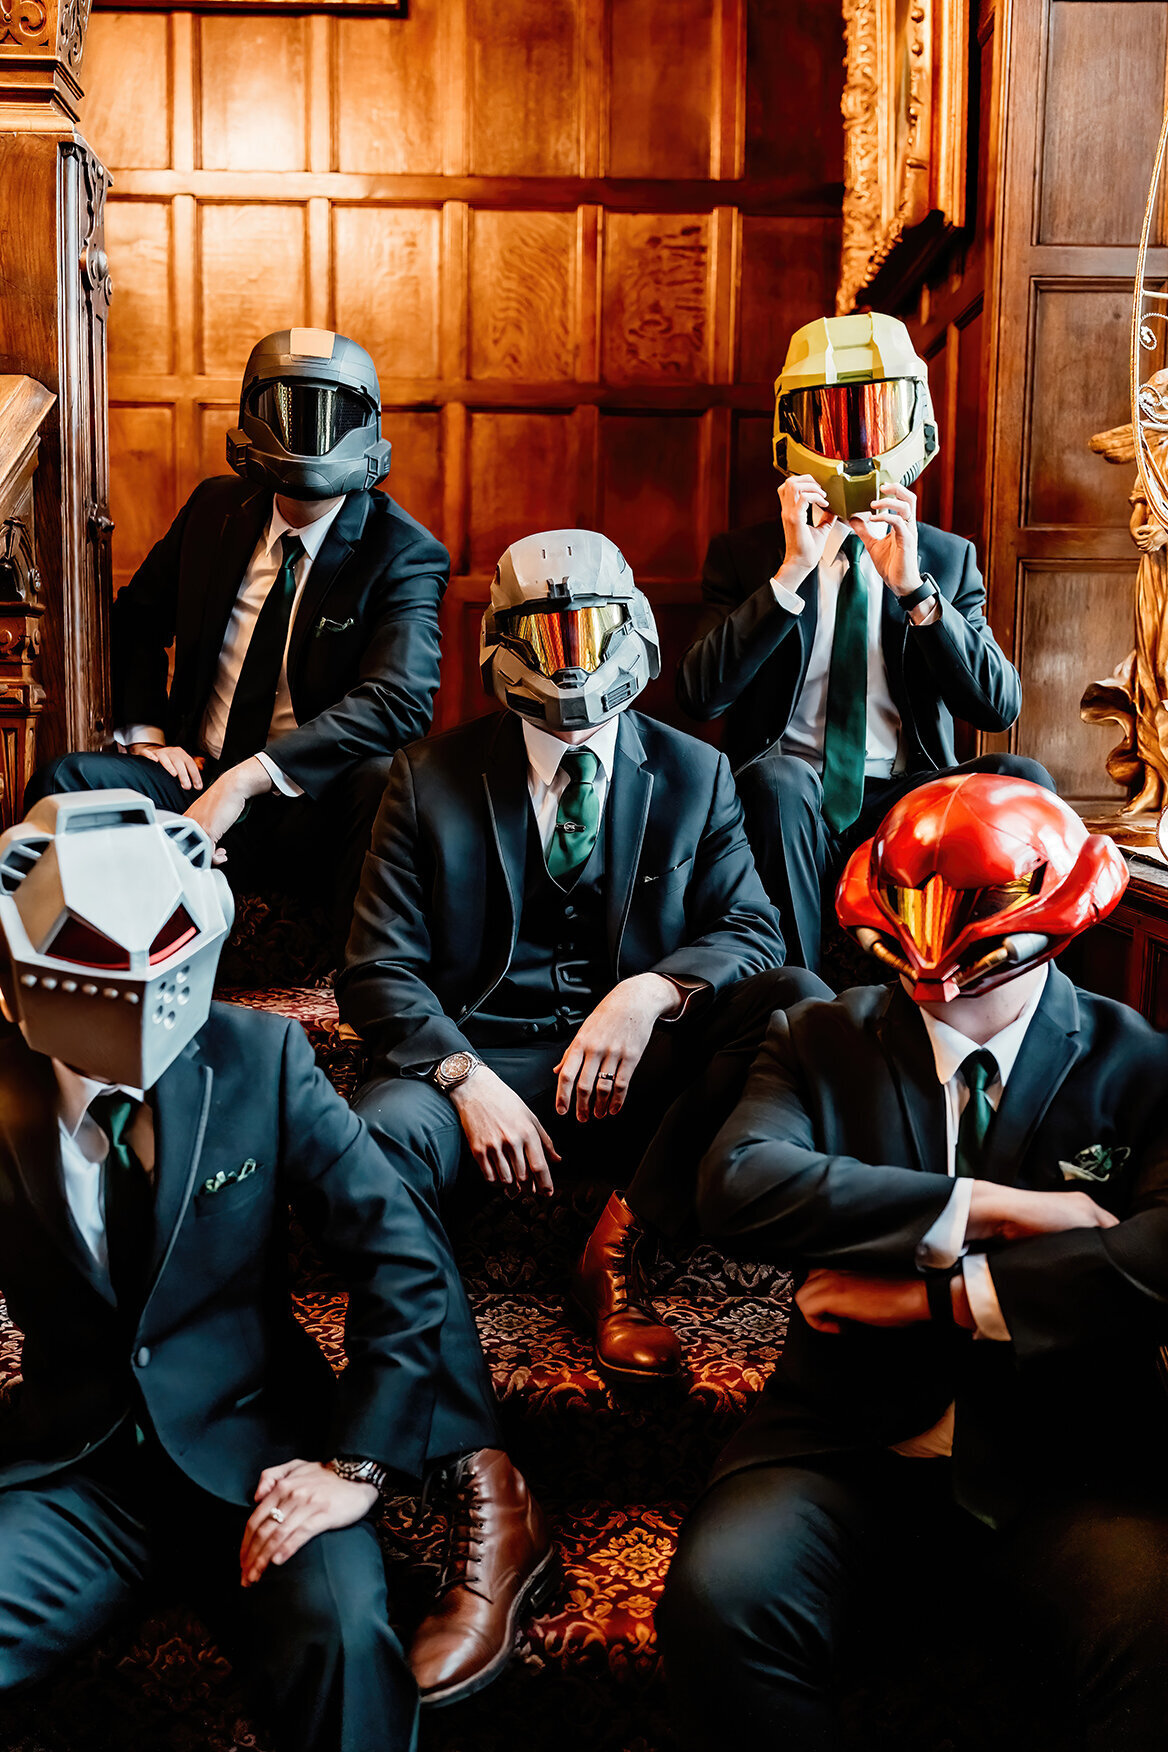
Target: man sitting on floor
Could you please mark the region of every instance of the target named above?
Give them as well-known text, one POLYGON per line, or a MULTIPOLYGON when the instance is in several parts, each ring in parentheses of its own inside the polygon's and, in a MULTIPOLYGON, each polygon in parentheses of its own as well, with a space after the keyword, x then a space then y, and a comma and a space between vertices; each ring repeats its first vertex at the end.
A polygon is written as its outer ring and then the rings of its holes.
MULTIPOLYGON (((627 709, 660 665, 653 614, 618 550, 602 534, 571 529, 528 537, 507 549, 496 572, 482 640, 483 683, 508 709, 399 754, 374 831, 337 998, 342 1015, 367 1041, 376 1075, 355 1101, 398 1175, 436 1211, 460 1175, 476 1167, 491 1185, 550 1193, 560 1156, 617 1186, 584 1250, 571 1294, 604 1376, 623 1387, 677 1379, 683 1366, 676 1334, 653 1311, 640 1269, 641 1218, 671 1229, 691 1213, 700 1151, 732 1104, 773 1008, 824 986, 810 975, 784 971, 778 921, 756 875, 728 765, 712 748, 627 709), (659 1133, 664 1114, 683 1090, 689 1096, 659 1133)), ((413 1646, 414 1669, 425 1700, 448 1701, 473 1689, 507 1656, 517 1606, 543 1551, 507 1543, 501 1513, 512 1489, 470 1455, 459 1481, 479 1531, 477 1583, 456 1572, 413 1646)), ((478 1388, 483 1450, 499 1447, 492 1400, 473 1323, 458 1313, 444 1323, 442 1341, 447 1403, 478 1388)))
POLYGON ((440 1331, 463 1291, 441 1262, 443 1235, 318 1069, 300 1026, 273 1016, 209 1002, 219 951, 233 917, 230 893, 203 828, 129 791, 46 798, 0 840, 0 991, 10 1028, 0 1041, 0 1289, 23 1336, 22 1379, 0 1425, 0 1695, 46 1677, 143 1595, 155 1577, 182 1587, 250 1684, 280 1752, 411 1752, 417 1745, 418 1692, 387 1616, 386 1578, 371 1516, 386 1478, 420 1479, 433 1424, 440 1331), (287 1272, 289 1200, 347 1288, 346 1369, 338 1379, 292 1313, 287 1272))
POLYGON ((895 1625, 894 1658, 921 1676, 920 1635, 940 1614, 949 1644, 988 1629, 1033 1656, 1026 1676, 1040 1685, 1054 1745, 1096 1752, 1153 1752, 1163 1746, 1168 1701, 1168 1408, 1157 1365, 1168 1317, 1168 1040, 1126 1007, 1077 989, 1048 960, 1114 907, 1127 880, 1122 856, 1057 799, 1025 781, 979 775, 935 781, 900 802, 850 861, 838 888, 840 922, 901 978, 777 1015, 740 1104, 703 1162, 699 1212, 706 1232, 733 1255, 792 1266, 798 1283, 784 1355, 755 1413, 719 1461, 713 1483, 685 1526, 657 1619, 677 1716, 689 1746, 821 1751, 836 1744, 841 1658, 895 1625))

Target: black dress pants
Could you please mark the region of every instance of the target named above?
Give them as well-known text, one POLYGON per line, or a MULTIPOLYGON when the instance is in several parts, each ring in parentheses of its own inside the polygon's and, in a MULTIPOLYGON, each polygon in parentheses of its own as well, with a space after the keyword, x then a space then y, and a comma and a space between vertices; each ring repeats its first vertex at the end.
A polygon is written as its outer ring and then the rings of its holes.
POLYGON ((911 1693, 937 1684, 935 1651, 973 1636, 995 1646, 995 1663, 1007 1664, 1035 1695, 1044 1752, 1163 1752, 1168 1727, 1168 1502, 1145 1505, 1059 1498, 1056 1478, 1045 1496, 1004 1531, 993 1532, 951 1503, 948 1463, 871 1453, 762 1466, 733 1474, 713 1485, 685 1523, 656 1620, 682 1745, 705 1752, 789 1747, 795 1752, 826 1752, 837 1745, 839 1690, 861 1665, 911 1693))
MULTIPOLYGON (((340 954, 347 938, 364 859, 371 841, 373 825, 393 760, 389 755, 360 762, 316 799, 306 796, 290 799, 274 791, 252 800, 241 820, 228 833, 222 842, 228 857, 223 869, 235 892, 297 894, 328 911, 335 947, 340 954)), ((41 767, 25 791, 26 809, 46 795, 114 788, 131 789, 151 798, 160 807, 183 814, 199 793, 187 791, 156 760, 114 751, 67 754, 41 767)))
MULTIPOLYGON (((475 1048, 486 1064, 516 1091, 546 1127, 563 1159, 559 1175, 591 1174, 627 1189, 628 1203, 643 1220, 669 1232, 680 1231, 692 1216, 700 1159, 738 1099, 772 1013, 808 997, 831 999, 829 987, 805 970, 784 968, 752 976, 724 993, 692 1018, 656 1028, 618 1116, 581 1123, 554 1113, 555 1067, 568 1042, 522 1040, 475 1048)), ((371 1080, 358 1092, 353 1105, 417 1199, 439 1219, 460 1176, 479 1172, 467 1147, 454 1104, 428 1081, 395 1075, 371 1080)), ((433 1462, 499 1443, 493 1391, 470 1308, 461 1290, 452 1298, 442 1330, 440 1375, 428 1458, 433 1462)), ((458 1275, 452 1253, 448 1252, 448 1272, 458 1275)))
POLYGON ((888 810, 903 796, 937 778, 981 771, 1030 780, 1054 792, 1054 781, 1038 762, 1010 754, 991 754, 942 771, 928 771, 866 781, 860 816, 843 834, 836 834, 824 821, 821 777, 808 762, 775 749, 769 750, 734 775, 743 806, 747 832, 765 889, 779 910, 789 964, 818 970, 824 910, 834 913, 833 890, 849 854, 874 833, 888 810))
POLYGON ((239 1585, 239 1551, 248 1510, 214 1499, 189 1482, 153 1445, 136 1452, 117 1437, 92 1459, 35 1483, 0 1491, 0 1744, 4 1743, 3 1695, 39 1681, 140 1603, 153 1585, 191 1601, 248 1685, 280 1752, 416 1752, 418 1694, 400 1645, 389 1625, 386 1578, 376 1534, 370 1521, 318 1535, 281 1567, 270 1566, 258 1583, 246 1590, 239 1585))

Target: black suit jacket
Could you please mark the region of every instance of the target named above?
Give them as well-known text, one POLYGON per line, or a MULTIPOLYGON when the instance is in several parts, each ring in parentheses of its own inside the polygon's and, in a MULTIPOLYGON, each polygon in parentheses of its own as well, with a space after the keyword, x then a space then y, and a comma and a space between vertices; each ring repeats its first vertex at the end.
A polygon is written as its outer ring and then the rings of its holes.
MULTIPOLYGON (((265 748, 278 767, 314 798, 359 760, 393 754, 401 744, 428 732, 439 675, 439 607, 449 575, 449 557, 443 545, 383 492, 348 494, 314 562, 294 618, 288 653, 288 681, 298 727, 265 748)), ((271 513, 272 493, 232 476, 203 481, 114 602, 111 627, 112 705, 117 725, 154 724, 163 727, 168 741, 198 753, 198 738, 230 616, 249 561, 271 513), (174 674, 167 695, 168 648, 174 642, 174 674)))
MULTIPOLYGON (((1159 1468, 1168 1454, 1156 1356, 1168 1323, 1168 1039, 1123 1005, 1081 991, 1053 968, 988 1135, 984 1179, 1040 1190, 1083 1190, 1123 1220, 1116 1226, 988 1245, 994 1286, 1013 1342, 987 1341, 925 1323, 899 1330, 852 1326, 835 1335, 814 1331, 794 1306, 784 1354, 758 1408, 722 1457, 718 1473, 801 1454, 895 1444, 927 1431, 957 1396, 960 1440, 962 1391, 971 1381, 991 1411, 996 1462, 1019 1480, 1058 1482, 1104 1476, 1118 1458, 1133 1477, 1154 1443, 1159 1468), (1067 1179, 1059 1165, 1096 1145, 1126 1153, 1102 1183, 1067 1179)), ((802 1273, 815 1265, 901 1276, 915 1274, 915 1248, 949 1200, 944 1097, 920 1012, 899 986, 848 990, 832 1003, 807 1003, 775 1016, 741 1102, 702 1164, 698 1216, 705 1233, 734 1256, 779 1263, 802 1273)))
MULTIPOLYGON (((530 803, 526 749, 520 720, 508 713, 477 721, 398 753, 376 823, 337 994, 342 1015, 396 1071, 416 1074, 452 1051, 468 1048, 460 1025, 483 1004, 509 967, 521 914, 530 803)), ((784 951, 776 912, 762 889, 744 831, 742 812, 725 759, 708 746, 653 720, 626 711, 620 720, 613 777, 605 804, 607 954, 610 983, 649 970, 721 989, 753 973, 781 965, 784 951)))
POLYGON ((12 1320, 23 1331, 22 1380, 0 1424, 0 1489, 40 1478, 97 1449, 140 1401, 164 1449, 188 1477, 220 1500, 250 1504, 261 1469, 297 1455, 324 1459, 345 1452, 374 1458, 412 1478, 420 1477, 432 1416, 439 1333, 448 1300, 443 1276, 420 1215, 370 1135, 320 1073, 300 1026, 260 1012, 216 1004, 206 1025, 150 1092, 156 1135, 155 1230, 149 1292, 136 1326, 127 1330, 68 1212, 61 1175, 56 1083, 51 1064, 12 1033, 0 1045, 0 1283, 12 1320), (349 1366, 338 1379, 293 1313, 288 1282, 289 1200, 350 1291, 344 1332, 349 1366), (250 1159, 256 1170, 210 1194, 202 1188, 221 1171, 234 1175, 250 1159))
MULTIPOLYGON (((769 582, 783 561, 784 541, 781 520, 772 520, 713 538, 706 557, 702 585, 705 608, 698 636, 681 659, 677 679, 678 698, 685 712, 703 721, 726 715, 723 746, 735 772, 776 743, 787 728, 806 676, 818 613, 818 571, 811 572, 798 591, 807 604, 799 616, 779 605, 769 582)), ((941 618, 926 627, 915 627, 890 590, 882 588, 882 643, 891 696, 902 720, 908 770, 934 771, 954 764, 953 719, 960 718, 983 732, 1002 732, 1014 722, 1021 707, 1019 675, 997 645, 985 618, 985 591, 972 543, 926 525, 919 525, 919 564, 935 579, 942 598, 941 618)))

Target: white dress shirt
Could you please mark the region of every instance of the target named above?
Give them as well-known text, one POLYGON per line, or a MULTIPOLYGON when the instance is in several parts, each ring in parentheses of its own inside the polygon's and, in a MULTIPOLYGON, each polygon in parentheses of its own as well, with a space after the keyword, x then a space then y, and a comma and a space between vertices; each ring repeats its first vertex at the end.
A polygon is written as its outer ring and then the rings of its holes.
POLYGON ((546 854, 553 838, 560 799, 570 780, 561 763, 571 747, 586 748, 596 756, 599 764, 593 783, 602 817, 613 770, 619 721, 616 716, 600 726, 585 743, 569 744, 526 720, 521 721, 528 759, 528 787, 542 846, 546 854))
POLYGON ((102 1272, 109 1271, 103 1196, 103 1175, 111 1140, 88 1111, 92 1101, 101 1094, 121 1091, 141 1104, 126 1134, 126 1140, 146 1171, 153 1173, 155 1153, 153 1118, 142 1091, 119 1085, 110 1085, 85 1077, 54 1058, 52 1062, 58 1085, 58 1120, 64 1193, 67 1206, 84 1243, 102 1272))
MULTIPOLYGON (((1050 967, 1043 965, 1041 980, 1021 1014, 991 1039, 979 1045, 922 1009, 921 1014, 932 1048, 936 1073, 945 1095, 947 1172, 956 1184, 946 1207, 917 1246, 917 1264, 923 1268, 946 1269, 960 1261, 965 1288, 978 1337, 1007 1343, 1011 1336, 1000 1308, 987 1258, 983 1253, 967 1254, 964 1249, 974 1180, 968 1177, 956 1178, 956 1149, 959 1121, 969 1099, 969 1089, 960 1067, 972 1052, 983 1050, 993 1054, 998 1074, 986 1087, 986 1097, 996 1112, 1045 988, 1050 967)), ((915 1457, 949 1454, 952 1446, 953 1407, 932 1430, 897 1446, 895 1451, 915 1457)))
MULTIPOLYGON (((235 601, 222 644, 217 671, 200 729, 201 751, 216 760, 222 752, 232 701, 260 612, 283 564, 281 537, 286 533, 297 535, 305 548, 295 567, 296 586, 269 733, 273 739, 297 727, 287 676, 287 645, 311 568, 344 501, 343 495, 330 500, 325 511, 311 523, 294 529, 274 501, 269 521, 251 557, 235 601)), ((127 745, 138 742, 161 744, 166 740, 159 726, 131 726, 117 733, 116 740, 127 745)), ((290 797, 302 796, 302 788, 286 776, 266 753, 256 751, 277 790, 290 797)))

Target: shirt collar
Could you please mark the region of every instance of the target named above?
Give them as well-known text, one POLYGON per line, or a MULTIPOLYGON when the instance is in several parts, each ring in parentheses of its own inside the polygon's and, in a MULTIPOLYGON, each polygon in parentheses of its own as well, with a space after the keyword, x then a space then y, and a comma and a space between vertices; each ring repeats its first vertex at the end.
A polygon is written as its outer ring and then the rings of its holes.
MULTIPOLYGON (((996 1035, 980 1046, 992 1054, 998 1067, 998 1079, 1004 1088, 1011 1073, 1032 1019, 1042 998, 1049 972, 1049 964, 1044 964, 1042 978, 1022 1013, 996 1035)), ((972 1052, 979 1050, 979 1044, 970 1040, 955 1029, 922 1010, 921 1015, 928 1032, 939 1082, 947 1084, 972 1052)))
MULTIPOLYGON (((843 519, 837 517, 829 530, 822 558, 822 564, 829 566, 835 563, 838 558, 844 539, 850 534, 854 533, 843 519)), ((874 523, 869 526, 871 534, 879 537, 888 532, 885 524, 874 523)))
POLYGON ((611 781, 620 718, 614 716, 599 727, 585 743, 570 745, 526 720, 521 721, 530 766, 544 786, 550 786, 555 778, 564 755, 573 746, 586 747, 596 755, 607 780, 611 781))
POLYGON ((51 1060, 58 1085, 59 1094, 58 1117, 69 1137, 75 1139, 93 1100, 102 1093, 122 1092, 139 1102, 145 1101, 144 1091, 123 1085, 112 1085, 84 1076, 55 1058, 51 1060))
POLYGON ((340 509, 346 500, 342 494, 328 502, 328 508, 313 521, 296 529, 287 521, 274 499, 264 539, 265 554, 269 556, 282 535, 289 532, 298 536, 310 561, 314 561, 340 509))

